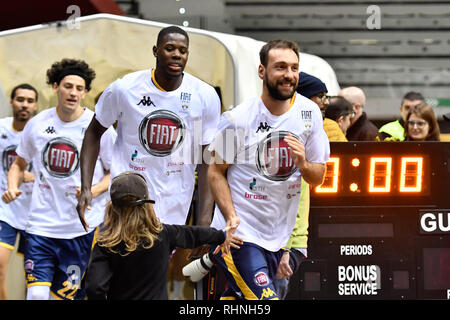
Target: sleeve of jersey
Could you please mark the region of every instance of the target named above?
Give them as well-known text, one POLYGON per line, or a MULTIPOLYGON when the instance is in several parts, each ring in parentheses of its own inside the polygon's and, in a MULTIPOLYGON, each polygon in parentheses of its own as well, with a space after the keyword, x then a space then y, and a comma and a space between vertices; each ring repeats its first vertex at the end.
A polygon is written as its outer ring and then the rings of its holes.
POLYGON ((116 81, 109 85, 104 91, 101 95, 95 107, 95 117, 102 126, 106 128, 110 127, 118 118, 119 110, 120 106, 119 95, 120 94, 119 90, 118 81, 116 81))
POLYGON ((93 249, 91 257, 91 261, 87 270, 84 281, 85 289, 87 294, 88 300, 105 300, 107 299, 110 286, 110 281, 113 275, 113 271, 111 267, 110 258, 105 249, 100 247, 96 244, 93 249))
POLYGON ((306 158, 309 162, 318 163, 325 163, 328 161, 330 153, 330 147, 329 140, 323 128, 323 120, 319 109, 315 108, 313 111, 313 116, 314 118, 312 131, 308 138, 306 142, 305 148, 306 152, 306 158))
POLYGON ((114 144, 117 137, 117 134, 115 130, 112 126, 110 126, 101 137, 100 145, 100 149, 99 156, 102 162, 104 169, 109 170, 110 170, 113 152, 114 152, 114 144))
POLYGON ((209 148, 209 151, 214 151, 217 156, 223 159, 225 163, 232 164, 236 162, 237 153, 241 142, 243 137, 239 133, 240 131, 236 129, 231 111, 223 113, 221 117, 215 137, 209 148))
POLYGON ((31 121, 34 119, 31 119, 25 126, 22 133, 20 137, 20 140, 17 148, 16 149, 16 154, 21 157, 29 164, 32 160, 35 149, 34 144, 30 142, 32 142, 33 137, 32 133, 34 132, 33 127, 34 121, 31 121))
POLYGON ((204 108, 205 112, 203 112, 202 123, 202 145, 207 145, 212 142, 217 131, 218 125, 219 125, 221 108, 221 103, 219 98, 217 94, 213 88, 211 88, 210 92, 205 100, 206 105, 204 108))

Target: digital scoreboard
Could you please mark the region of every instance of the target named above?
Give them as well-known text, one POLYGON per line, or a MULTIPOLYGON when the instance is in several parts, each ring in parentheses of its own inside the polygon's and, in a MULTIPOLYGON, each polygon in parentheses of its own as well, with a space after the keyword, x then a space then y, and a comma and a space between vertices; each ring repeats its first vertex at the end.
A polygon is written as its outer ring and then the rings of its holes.
MULTIPOLYGON (((331 151, 323 184, 310 190, 310 206, 308 236, 308 258, 303 261, 297 273, 291 277, 287 299, 410 299, 450 299, 450 142, 330 142, 331 151)), ((225 278, 218 267, 214 267, 197 287, 197 296, 207 300, 219 299, 225 287, 225 278)))
POLYGON ((311 201, 309 221, 308 258, 302 263, 298 272, 291 279, 287 299, 450 299, 450 143, 442 142, 332 142, 330 158, 327 164, 326 176, 322 185, 311 189, 311 201))

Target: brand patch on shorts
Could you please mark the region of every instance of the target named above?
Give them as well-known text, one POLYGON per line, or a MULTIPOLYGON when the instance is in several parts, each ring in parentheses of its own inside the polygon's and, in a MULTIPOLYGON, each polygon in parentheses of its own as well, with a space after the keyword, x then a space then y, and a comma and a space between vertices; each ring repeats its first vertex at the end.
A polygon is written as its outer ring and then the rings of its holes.
POLYGON ((28 259, 29 260, 26 260, 24 264, 24 268, 26 273, 31 273, 29 272, 33 271, 34 267, 34 262, 32 260, 28 259))
POLYGON ((266 273, 264 272, 258 272, 254 277, 255 283, 259 286, 265 286, 269 283, 269 279, 266 273))

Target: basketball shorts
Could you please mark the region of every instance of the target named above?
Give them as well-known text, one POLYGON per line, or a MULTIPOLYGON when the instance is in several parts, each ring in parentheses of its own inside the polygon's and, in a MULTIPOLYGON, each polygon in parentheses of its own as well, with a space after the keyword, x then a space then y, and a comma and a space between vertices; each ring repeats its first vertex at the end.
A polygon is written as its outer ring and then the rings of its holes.
POLYGON ((273 282, 283 251, 271 252, 253 243, 246 242, 238 249, 231 248, 230 253, 224 257, 221 257, 222 251, 214 256, 216 262, 222 269, 227 279, 228 288, 223 292, 221 300, 230 300, 234 299, 243 300, 277 300, 278 298, 273 282))
POLYGON ((17 233, 20 234, 19 238, 19 242, 17 252, 18 254, 23 255, 25 248, 25 232, 21 230, 15 228, 3 221, 0 221, 0 246, 8 249, 12 251, 15 245, 17 237, 17 233))
POLYGON ((50 286, 50 291, 53 297, 57 299, 68 300, 83 300, 85 297, 85 292, 80 285, 89 262, 95 230, 88 234, 72 239, 56 239, 27 233, 27 241, 24 259, 27 287, 39 285, 50 286))

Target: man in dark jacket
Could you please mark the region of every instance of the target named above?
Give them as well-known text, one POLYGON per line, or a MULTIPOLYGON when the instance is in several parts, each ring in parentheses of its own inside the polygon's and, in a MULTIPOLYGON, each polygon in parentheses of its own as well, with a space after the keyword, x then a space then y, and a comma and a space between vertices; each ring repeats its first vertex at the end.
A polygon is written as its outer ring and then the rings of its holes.
POLYGON ((349 141, 375 141, 378 134, 378 128, 368 119, 366 114, 363 110, 366 100, 365 95, 361 88, 355 87, 346 87, 339 92, 339 96, 342 96, 352 104, 355 115, 351 120, 351 124, 347 131, 346 136, 349 141))

